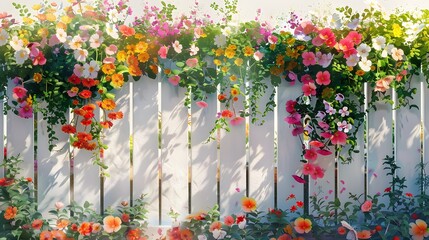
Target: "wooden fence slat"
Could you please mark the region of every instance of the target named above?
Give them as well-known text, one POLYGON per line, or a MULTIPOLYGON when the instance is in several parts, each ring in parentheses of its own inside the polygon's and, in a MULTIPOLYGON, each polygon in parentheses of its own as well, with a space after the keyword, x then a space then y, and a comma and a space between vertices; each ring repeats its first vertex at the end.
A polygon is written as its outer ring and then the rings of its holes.
POLYGON ((130 125, 129 121, 130 117, 129 101, 130 97, 130 85, 126 85, 116 93, 116 100, 117 106, 115 111, 122 111, 124 116, 122 120, 115 122, 113 127, 105 132, 105 142, 109 147, 104 154, 104 160, 109 168, 107 170, 110 175, 110 177, 105 178, 104 185, 104 208, 120 206, 121 201, 130 201, 130 125))
MULTIPOLYGON (((429 90, 428 85, 426 81, 425 77, 421 72, 421 85, 422 93, 420 106, 421 112, 422 110, 421 118, 423 126, 423 134, 422 138, 423 144, 423 163, 427 165, 425 165, 425 172, 428 173, 429 171, 429 164, 426 164, 429 160, 429 103, 428 105, 427 101, 429 98, 429 90)), ((427 186, 426 184, 425 187, 427 186)))
POLYGON ((61 132, 61 125, 51 126, 54 128, 58 141, 55 142, 56 146, 52 151, 49 150, 48 139, 47 124, 39 113, 37 124, 37 140, 39 144, 37 146, 37 174, 38 182, 37 186, 38 204, 38 210, 46 217, 51 217, 48 211, 53 209, 55 202, 62 202, 67 205, 70 203, 70 165, 68 135, 61 132))
POLYGON ((134 89, 133 98, 134 104, 133 115, 134 119, 133 136, 133 169, 134 173, 133 184, 133 199, 139 198, 144 193, 146 202, 147 200, 148 218, 150 225, 159 225, 159 180, 158 173, 159 169, 158 158, 159 160, 158 151, 159 146, 158 109, 159 104, 158 97, 159 96, 158 85, 159 79, 150 79, 146 77, 142 77, 139 81, 134 82, 134 89))
MULTIPOLYGON (((81 206, 87 201, 92 204, 95 211, 100 212, 100 176, 99 167, 93 164, 93 156, 92 152, 82 149, 73 148, 73 157, 72 161, 73 165, 74 186, 73 193, 73 199, 77 204, 81 206)), ((100 119, 100 111, 94 111, 95 119, 100 119)), ((82 126, 78 126, 78 131, 80 131, 79 127, 82 126)))
POLYGON ((217 154, 217 142, 215 141, 206 142, 209 136, 209 132, 213 129, 217 111, 217 98, 215 94, 211 94, 205 101, 208 105, 208 108, 201 109, 194 103, 191 108, 192 110, 192 118, 191 123, 192 129, 191 136, 192 158, 192 177, 191 188, 192 186, 191 209, 192 213, 212 208, 217 202, 217 179, 216 179, 218 163, 217 154))
MULTIPOLYGON (((275 156, 274 131, 274 112, 270 112, 264 119, 265 123, 262 125, 249 124, 249 147, 250 151, 249 166, 249 196, 255 198, 255 199, 259 206, 258 208, 265 211, 269 208, 274 208, 274 178, 275 156)), ((267 95, 259 101, 259 106, 261 111, 264 111, 265 104, 269 99, 269 94, 265 94, 267 95)), ((269 87, 266 91, 269 93, 273 90, 273 87, 269 87)))
POLYGON ((162 191, 161 204, 161 224, 171 224, 172 220, 168 215, 171 209, 180 214, 181 217, 185 217, 188 213, 188 165, 189 161, 188 150, 188 108, 184 106, 185 94, 185 89, 170 85, 169 81, 163 80, 162 83, 161 104, 162 108, 162 147, 161 151, 162 167, 162 183, 161 187, 162 191))
MULTIPOLYGON (((420 139, 421 133, 421 122, 420 109, 416 108, 410 108, 407 106, 397 110, 397 121, 396 125, 397 129, 396 134, 396 158, 397 164, 401 167, 398 171, 398 176, 407 178, 406 183, 407 187, 405 191, 415 194, 420 193, 418 185, 416 182, 418 175, 416 169, 417 165, 421 162, 421 143, 420 139)), ((411 87, 418 89, 413 99, 411 99, 409 104, 418 106, 420 103, 421 90, 420 85, 420 76, 413 76, 411 80, 411 87)))
POLYGON ((293 100, 300 95, 301 91, 300 86, 296 85, 292 87, 286 81, 282 81, 281 85, 278 88, 278 142, 277 146, 278 150, 278 186, 277 184, 278 194, 277 201, 279 209, 289 209, 293 204, 294 206, 296 200, 303 201, 303 189, 304 185, 296 182, 292 177, 296 172, 302 168, 302 163, 300 162, 302 145, 300 142, 298 137, 292 136, 292 131, 293 129, 284 119, 288 114, 285 109, 285 105, 288 100, 293 100), (290 194, 294 194, 297 198, 293 200, 286 200, 290 194))
MULTIPOLYGON (((242 212, 241 207, 241 200, 246 194, 246 127, 244 122, 237 126, 231 126, 231 132, 227 133, 223 131, 221 132, 220 145, 220 196, 220 208, 221 216, 224 216, 228 214, 238 213, 242 212)), ((242 97, 235 103, 236 114, 238 114, 238 110, 242 109, 242 97)))
MULTIPOLYGON (((383 194, 386 187, 388 187, 392 177, 386 175, 386 170, 384 170, 383 159, 387 156, 392 157, 392 151, 393 147, 392 142, 392 106, 381 101, 375 104, 377 110, 371 109, 368 114, 368 161, 368 194, 371 196, 378 193, 383 194)), ((370 94, 376 94, 371 90, 369 88, 370 94)), ((391 94, 391 90, 389 90, 388 94, 391 94)), ((386 200, 380 202, 386 203, 386 200)))
MULTIPOLYGON (((0 145, 1 151, 4 151, 5 147, 4 143, 5 143, 4 123, 5 119, 6 116, 3 113, 3 106, 4 108, 3 102, 4 100, 2 96, 0 99, 1 103, 0 104, 0 145)), ((0 167, 0 178, 4 177, 4 168, 2 167, 0 167)), ((2 164, 4 160, 4 153, 2 152, 0 156, 0 164, 2 164)))

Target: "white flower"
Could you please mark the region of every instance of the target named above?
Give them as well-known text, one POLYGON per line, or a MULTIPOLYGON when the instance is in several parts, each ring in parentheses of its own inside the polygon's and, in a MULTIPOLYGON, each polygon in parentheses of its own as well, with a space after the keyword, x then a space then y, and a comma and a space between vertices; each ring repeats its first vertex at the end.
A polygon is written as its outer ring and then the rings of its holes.
POLYGON ((108 12, 108 17, 109 21, 113 23, 118 21, 119 14, 117 10, 115 9, 113 9, 108 12))
POLYGON ((59 42, 63 43, 66 42, 67 38, 67 33, 63 30, 65 29, 59 28, 57 28, 56 32, 56 36, 59 42))
POLYGON ((264 56, 264 53, 263 53, 258 50, 258 51, 255 52, 253 56, 256 61, 260 61, 264 56))
POLYGON ((344 106, 346 107, 343 107, 343 108, 339 110, 339 114, 340 113, 342 117, 348 116, 350 112, 348 111, 348 107, 344 106))
POLYGON ((245 228, 247 223, 246 219, 245 219, 239 223, 238 226, 240 229, 244 229, 245 228))
POLYGON ((119 37, 118 31, 115 25, 116 24, 106 23, 106 33, 111 37, 114 39, 118 39, 119 37))
POLYGON ((365 59, 367 58, 362 58, 360 62, 359 63, 360 68, 364 71, 366 72, 370 71, 372 63, 371 60, 365 59))
POLYGON ((362 57, 363 58, 367 58, 371 49, 367 44, 363 43, 359 45, 356 50, 357 50, 358 54, 358 56, 362 57))
POLYGON ((74 56, 77 61, 81 62, 85 62, 88 55, 88 51, 85 49, 78 49, 74 51, 74 56))
POLYGON ((379 36, 373 39, 372 40, 373 44, 373 48, 376 50, 380 50, 385 48, 386 41, 385 37, 381 36, 379 36))
POLYGON ((379 2, 375 0, 365 0, 364 3, 368 5, 370 8, 374 8, 376 10, 381 10, 381 6, 379 2))
POLYGON ((207 237, 204 235, 198 235, 198 240, 207 240, 207 237))
POLYGON ((385 58, 387 57, 387 56, 392 54, 392 50, 394 47, 394 45, 390 44, 388 44, 383 50, 381 56, 385 58))
POLYGON ((216 229, 211 233, 213 233, 213 237, 216 239, 224 239, 224 237, 225 237, 227 233, 223 230, 216 229))
POLYGON ((2 29, 0 29, 0 46, 1 46, 5 45, 8 41, 9 35, 6 30, 2 29))
POLYGON ((90 43, 90 47, 95 49, 96 48, 100 47, 104 40, 105 39, 98 34, 94 34, 90 37, 89 41, 90 43))
POLYGON ((216 35, 214 39, 214 42, 216 46, 220 48, 225 46, 227 41, 227 39, 225 35, 219 34, 221 35, 216 35))
POLYGON ((340 16, 338 13, 334 13, 334 14, 328 17, 328 23, 331 28, 340 29, 342 26, 342 24, 340 16))
POLYGON ((183 48, 179 41, 177 39, 173 44, 172 42, 172 46, 174 50, 176 53, 180 53, 182 52, 182 48, 183 48))
POLYGON ((10 42, 9 43, 12 48, 16 51, 21 50, 23 47, 23 42, 22 40, 17 37, 19 36, 13 36, 10 42))
POLYGON ((358 54, 353 54, 348 57, 346 62, 347 66, 352 67, 356 66, 358 63, 360 59, 357 55, 358 54))
POLYGON ((225 27, 225 28, 221 30, 222 34, 227 37, 228 36, 232 34, 232 29, 229 27, 225 27))
POLYGON ((85 78, 96 78, 98 74, 98 72, 100 68, 96 61, 92 60, 89 64, 87 63, 86 62, 83 66, 84 69, 83 70, 82 76, 85 78))
POLYGON ((347 24, 348 28, 354 30, 359 26, 359 21, 361 21, 357 18, 354 19, 353 18, 351 22, 347 24))
POLYGON ((352 129, 352 125, 346 122, 347 121, 343 121, 341 122, 337 122, 338 130, 338 131, 342 131, 346 133, 348 133, 350 129, 351 130, 352 129))
POLYGON ((27 48, 23 48, 15 52, 14 56, 16 61, 16 64, 21 65, 26 61, 29 57, 30 50, 27 48))
POLYGON ((196 44, 192 44, 190 48, 190 56, 193 56, 197 54, 199 50, 199 48, 194 45, 196 44))
POLYGON ((393 49, 392 47, 391 55, 392 53, 392 58, 396 61, 404 60, 403 59, 404 51, 401 49, 397 49, 395 46, 393 49))
POLYGON ((70 43, 70 48, 74 50, 80 49, 82 48, 83 42, 82 38, 78 35, 73 37, 70 43))

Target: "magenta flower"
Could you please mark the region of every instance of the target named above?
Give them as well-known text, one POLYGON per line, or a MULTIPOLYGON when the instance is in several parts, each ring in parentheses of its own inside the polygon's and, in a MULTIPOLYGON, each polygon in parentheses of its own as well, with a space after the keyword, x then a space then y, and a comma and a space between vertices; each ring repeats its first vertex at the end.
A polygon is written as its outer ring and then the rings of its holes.
POLYGON ((36 58, 33 59, 33 65, 45 65, 47 60, 46 59, 42 51, 39 51, 38 55, 34 57, 36 58))
POLYGON ((32 117, 33 113, 33 108, 25 101, 20 104, 20 108, 18 110, 18 115, 23 118, 28 118, 32 117))
POLYGON ((297 103, 297 101, 292 100, 288 100, 286 103, 286 110, 288 113, 292 113, 291 114, 296 112, 295 107, 295 106, 297 103))
POLYGON ((313 173, 311 174, 311 178, 315 180, 318 178, 323 178, 324 176, 324 169, 323 169, 319 166, 315 166, 314 169, 313 173))
POLYGON ((332 154, 332 152, 328 150, 323 149, 319 149, 318 151, 317 149, 317 153, 324 156, 327 156, 332 154))
POLYGON ((341 145, 345 145, 346 143, 347 138, 347 134, 341 131, 338 131, 336 132, 332 135, 331 140, 332 144, 337 145, 337 144, 341 145))
POLYGON ((167 58, 168 49, 169 49, 168 47, 164 45, 165 46, 161 46, 161 47, 158 51, 158 56, 159 54, 160 58, 165 59, 167 58))
POLYGON ((303 166, 302 173, 305 175, 311 175, 313 174, 315 170, 315 166, 313 164, 309 163, 305 163, 303 166))
POLYGON ((292 114, 284 119, 288 124, 292 124, 297 125, 301 124, 301 115, 299 113, 295 113, 293 114, 292 114))
POLYGON ((268 42, 271 44, 276 44, 278 39, 276 36, 272 35, 268 36, 268 42))
POLYGON ((314 81, 311 76, 312 75, 306 74, 302 76, 301 79, 301 80, 303 84, 314 83, 314 81))
POLYGON ((312 148, 308 149, 306 149, 304 156, 304 158, 308 160, 309 161, 313 161, 317 160, 318 155, 317 154, 316 150, 312 148))
POLYGON ((327 71, 319 71, 316 75, 316 80, 317 84, 322 85, 329 85, 331 81, 330 77, 330 73, 327 71))
POLYGON ((332 134, 328 132, 323 132, 320 134, 323 138, 328 139, 332 137, 332 134))
POLYGON ((316 58, 314 53, 312 52, 304 52, 303 54, 302 52, 303 64, 306 66, 315 65, 316 63, 316 58))
POLYGON ((25 88, 20 86, 15 86, 17 87, 14 87, 12 91, 13 93, 12 97, 15 99, 21 99, 25 97, 27 92, 27 88, 26 90, 25 88))
POLYGON ((313 83, 307 83, 309 84, 305 84, 302 86, 302 90, 305 96, 311 96, 309 95, 315 96, 316 94, 316 85, 313 83))
POLYGON ((294 136, 297 136, 303 133, 304 132, 304 128, 301 126, 297 126, 299 127, 295 127, 292 131, 292 135, 294 136))
POLYGON ((296 182, 297 180, 298 183, 302 183, 303 184, 307 182, 301 177, 297 175, 292 175, 292 176, 296 182))
POLYGON ((178 85, 181 78, 179 77, 181 76, 176 75, 171 77, 167 80, 174 86, 177 86, 178 85))
POLYGON ((322 121, 319 121, 318 123, 319 127, 320 127, 324 130, 328 130, 329 128, 329 124, 326 123, 322 121))
POLYGON ((230 124, 233 126, 237 126, 242 124, 243 123, 245 119, 242 117, 239 116, 235 117, 230 120, 230 124))

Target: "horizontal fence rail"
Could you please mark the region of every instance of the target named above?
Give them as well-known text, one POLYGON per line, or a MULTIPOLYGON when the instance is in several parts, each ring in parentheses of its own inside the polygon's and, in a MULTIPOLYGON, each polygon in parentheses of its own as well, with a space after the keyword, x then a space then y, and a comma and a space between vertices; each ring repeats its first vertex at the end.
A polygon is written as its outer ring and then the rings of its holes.
MULTIPOLYGON (((193 104, 188 109, 184 104, 186 90, 171 86, 162 74, 156 79, 143 78, 138 81, 132 81, 116 93, 119 110, 124 111, 124 119, 106 132, 105 140, 109 147, 102 158, 109 167, 110 178, 100 178, 98 166, 92 166, 90 153, 71 148, 66 134, 61 133, 59 126, 55 126, 59 140, 53 152, 48 150, 46 124, 37 114, 33 119, 23 119, 10 112, 0 119, 2 140, 0 146, 5 147, 9 156, 19 155, 24 159, 22 176, 34 178, 39 208, 45 215, 57 200, 68 204, 72 201, 82 204, 86 201, 93 203, 96 210, 100 212, 109 207, 118 205, 123 201, 132 202, 143 194, 148 203, 149 223, 153 225, 163 225, 172 223, 168 213, 173 210, 183 218, 189 213, 208 209, 219 203, 222 215, 240 212, 240 198, 247 195, 256 199, 260 210, 275 208, 287 209, 296 203, 287 200, 292 193, 299 200, 303 200, 308 212, 312 212, 308 196, 318 194, 329 201, 337 197, 341 200, 346 200, 350 192, 354 194, 382 194, 390 181, 382 162, 386 155, 393 156, 400 167, 399 174, 407 178, 409 193, 419 194, 421 190, 415 182, 417 164, 426 162, 429 156, 427 134, 429 104, 425 103, 429 92, 421 76, 413 76, 412 84, 418 91, 412 103, 420 107, 398 109, 382 102, 376 103, 377 111, 369 108, 365 122, 359 131, 359 153, 354 153, 352 164, 344 165, 336 162, 332 155, 319 161, 326 168, 325 177, 316 181, 311 180, 307 187, 294 181, 292 177, 301 167, 301 144, 298 138, 291 135, 292 128, 283 120, 287 114, 284 108, 285 102, 298 96, 300 89, 296 86, 290 86, 284 81, 276 90, 277 107, 274 112, 268 114, 263 125, 249 124, 249 118, 244 125, 233 126, 230 133, 219 132, 217 141, 206 142, 220 108, 215 94, 205 99, 210 107, 202 109, 193 104)), ((361 91, 368 98, 372 92, 366 84, 361 91)), ((390 92, 394 100, 396 93, 390 92)), ((0 176, 5 172, 0 168, 0 176)))

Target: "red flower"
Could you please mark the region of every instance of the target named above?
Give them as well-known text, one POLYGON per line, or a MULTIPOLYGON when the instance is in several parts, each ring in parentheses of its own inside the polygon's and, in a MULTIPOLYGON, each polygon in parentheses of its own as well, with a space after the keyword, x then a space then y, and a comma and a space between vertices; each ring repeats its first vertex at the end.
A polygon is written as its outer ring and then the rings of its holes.
POLYGON ((296 203, 297 207, 302 208, 304 204, 302 201, 297 201, 296 203))
POLYGON ((408 197, 413 197, 413 194, 408 192, 404 194, 408 197))
POLYGON ((92 92, 88 90, 82 90, 79 94, 80 97, 84 99, 87 99, 91 97, 92 96, 92 92))
POLYGON ((234 116, 234 113, 232 111, 225 109, 227 110, 223 110, 221 114, 222 117, 225 118, 230 118, 234 116))
POLYGON ((90 88, 94 86, 97 86, 95 85, 99 82, 91 78, 85 78, 83 79, 82 80, 82 85, 85 87, 90 88))
POLYGON ((81 79, 77 76, 78 75, 72 74, 73 75, 68 78, 68 82, 73 83, 71 84, 77 85, 81 83, 81 79))
POLYGON ((297 209, 298 208, 294 205, 290 207, 290 212, 292 212, 292 213, 296 211, 297 209))
POLYGON ((135 29, 127 26, 125 25, 120 25, 118 28, 119 30, 124 36, 129 37, 134 35, 135 33, 135 29))
POLYGON ((391 191, 391 187, 386 187, 388 188, 385 188, 384 192, 389 193, 391 191))
POLYGON ((62 126, 62 130, 63 132, 68 134, 72 134, 76 133, 76 128, 70 124, 67 124, 62 126))

